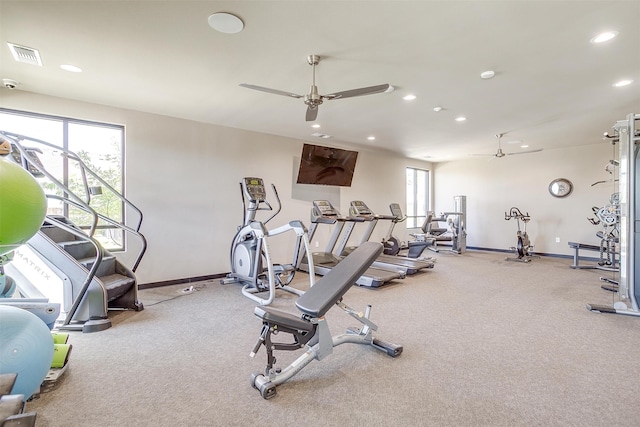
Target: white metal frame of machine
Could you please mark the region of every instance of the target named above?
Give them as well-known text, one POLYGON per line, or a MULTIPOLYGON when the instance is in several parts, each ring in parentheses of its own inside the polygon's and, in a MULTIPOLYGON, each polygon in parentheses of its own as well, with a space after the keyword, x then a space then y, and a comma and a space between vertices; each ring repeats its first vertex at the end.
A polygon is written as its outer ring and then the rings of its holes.
MULTIPOLYGON (((276 211, 263 221, 256 220, 256 214, 258 210, 274 211, 266 198, 266 188, 262 179, 255 177, 244 177, 240 183, 240 187, 244 210, 243 225, 238 228, 231 245, 230 256, 231 271, 220 283, 225 284, 238 283, 242 284, 242 294, 261 305, 269 305, 275 300, 275 290, 281 289, 299 296, 305 292, 289 286, 295 272, 297 250, 292 264, 277 264, 273 262, 269 244, 269 238, 292 230, 298 238, 297 247, 303 247, 306 254, 311 259, 311 251, 307 229, 301 221, 295 220, 274 229, 269 230, 265 225, 281 211, 281 203, 275 186, 272 183, 272 190, 278 204, 276 211), (257 295, 268 291, 268 295, 265 299, 257 295)), ((309 264, 309 288, 315 284, 313 259, 309 264)))
POLYGON ((592 311, 629 315, 640 317, 640 309, 638 303, 640 296, 640 287, 637 283, 637 278, 640 274, 640 257, 636 247, 640 240, 640 225, 637 218, 640 208, 637 202, 637 198, 640 187, 640 176, 638 172, 638 167, 640 140, 640 114, 629 114, 625 120, 618 121, 613 128, 618 136, 619 152, 619 183, 620 205, 620 276, 618 286, 618 300, 611 306, 587 304, 587 308, 592 311))

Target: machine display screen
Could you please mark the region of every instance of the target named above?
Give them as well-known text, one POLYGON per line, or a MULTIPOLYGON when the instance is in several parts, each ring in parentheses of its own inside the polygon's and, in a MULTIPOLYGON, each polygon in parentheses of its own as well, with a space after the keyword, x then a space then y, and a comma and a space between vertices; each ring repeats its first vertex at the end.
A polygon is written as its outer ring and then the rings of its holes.
POLYGON ((337 186, 351 186, 352 181, 358 154, 358 152, 334 148, 308 144, 304 144, 297 180, 298 184, 332 185, 337 186))

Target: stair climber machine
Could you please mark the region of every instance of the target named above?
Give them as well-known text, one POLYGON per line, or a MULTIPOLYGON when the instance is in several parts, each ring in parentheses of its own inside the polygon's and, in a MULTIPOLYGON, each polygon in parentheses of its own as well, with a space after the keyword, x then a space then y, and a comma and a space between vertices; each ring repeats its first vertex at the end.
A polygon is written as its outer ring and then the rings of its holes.
POLYGON ((17 248, 12 255, 12 261, 4 266, 5 271, 16 282, 16 294, 20 296, 19 303, 44 302, 60 305, 60 314, 54 326, 58 330, 79 330, 85 332, 97 332, 111 327, 108 310, 143 310, 143 305, 138 299, 138 288, 135 272, 147 248, 146 239, 139 231, 143 217, 141 211, 108 183, 93 171, 74 152, 41 140, 8 132, 0 131, 0 139, 11 144, 11 154, 8 158, 28 171, 41 182, 40 186, 55 187, 55 193, 45 195, 48 200, 63 206, 63 212, 78 211, 90 218, 90 225, 84 227, 76 224, 65 215, 47 215, 39 231, 23 245, 17 248), (112 253, 102 247, 97 238, 96 232, 100 221, 100 227, 122 231, 139 239, 139 249, 132 266, 128 266, 112 253), (75 192, 52 174, 37 155, 45 150, 57 156, 62 155, 62 161, 80 171, 81 180, 75 192), (131 228, 120 221, 98 212, 91 205, 91 198, 107 192, 116 197, 123 206, 123 211, 137 215, 136 224, 131 228), (25 140, 30 146, 22 146, 25 140))
MULTIPOLYGON (((239 227, 232 241, 230 252, 231 271, 220 283, 225 284, 238 283, 242 285, 242 294, 263 306, 273 303, 277 288, 301 296, 304 292, 289 285, 294 278, 298 253, 304 249, 309 257, 311 253, 306 227, 301 221, 295 220, 272 230, 267 229, 266 224, 276 216, 281 211, 281 204, 275 185, 271 185, 278 205, 277 209, 263 222, 255 220, 258 210, 273 211, 272 207, 266 199, 266 189, 262 179, 254 177, 244 177, 240 184, 243 206, 243 225, 239 227), (269 238, 290 231, 294 232, 297 237, 293 263, 289 264, 273 264, 269 243, 269 238), (268 291, 268 297, 262 298, 258 294, 268 291)), ((309 267, 309 273, 310 286, 314 285, 314 267, 312 263, 309 267)))
MULTIPOLYGON (((317 227, 321 224, 333 226, 333 230, 324 252, 314 252, 311 257, 302 253, 302 248, 298 249, 297 267, 304 271, 310 271, 311 267, 315 267, 315 273, 323 276, 328 273, 342 261, 343 257, 335 255, 334 250, 346 223, 363 222, 363 218, 351 217, 342 217, 335 207, 327 200, 314 200, 311 212, 311 225, 309 229, 309 240, 313 240, 317 227)), ((395 279, 401 279, 405 277, 405 273, 398 268, 390 269, 386 269, 374 267, 368 267, 363 274, 359 276, 355 283, 360 286, 375 288, 380 286, 395 279)))
MULTIPOLYGON (((431 259, 415 259, 384 254, 380 254, 373 263, 372 266, 391 270, 400 270, 406 275, 412 275, 424 269, 434 267, 434 261, 431 259)), ((395 217, 387 215, 375 215, 363 201, 352 201, 350 204, 350 216, 356 218, 360 218, 368 225, 361 237, 358 247, 369 240, 377 224, 380 219, 393 221, 395 217)), ((341 256, 345 256, 354 250, 357 246, 347 246, 350 237, 355 226, 356 222, 351 222, 346 225, 342 234, 342 238, 337 246, 335 253, 341 256)))
POLYGON ((613 305, 587 304, 587 309, 596 312, 630 315, 640 317, 640 282, 640 182, 640 114, 629 114, 625 120, 620 120, 614 125, 615 141, 619 146, 619 195, 617 200, 619 207, 619 279, 617 283, 617 292, 612 293, 614 300, 613 305))
POLYGON ((392 234, 397 223, 403 222, 408 218, 403 213, 399 203, 392 203, 389 205, 391 213, 391 221, 389 229, 385 237, 382 242, 384 247, 383 253, 387 255, 392 255, 401 256, 400 251, 408 251, 405 256, 412 259, 421 259, 423 251, 434 243, 434 239, 413 240, 407 243, 401 242, 392 234))

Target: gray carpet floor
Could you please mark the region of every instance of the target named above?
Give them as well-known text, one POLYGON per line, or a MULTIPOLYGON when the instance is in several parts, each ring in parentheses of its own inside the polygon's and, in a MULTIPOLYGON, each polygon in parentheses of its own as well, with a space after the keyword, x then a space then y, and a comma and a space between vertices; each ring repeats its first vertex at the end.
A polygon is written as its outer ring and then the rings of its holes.
MULTIPOLYGON (((640 318, 593 313, 586 310, 585 303, 612 304, 614 294, 600 289, 599 276, 611 274, 596 270, 572 270, 568 259, 542 257, 527 264, 505 261, 505 254, 470 250, 462 256, 443 252, 432 255, 438 260, 434 268, 377 289, 354 287, 345 295, 345 302, 358 310, 372 304, 371 319, 380 326, 376 336, 405 346, 403 354, 394 359, 368 346, 346 344, 335 348, 332 356, 311 363, 289 382, 279 386, 277 397, 266 401, 250 385, 250 373, 263 371, 266 360, 264 348, 253 359, 248 356, 261 331, 261 321, 253 315, 254 303, 241 295, 239 286, 210 281, 195 283, 196 292, 182 294, 183 285, 141 290, 145 311, 112 313, 113 328, 99 333, 71 335, 72 353, 68 371, 27 405, 27 410, 38 411, 37 426, 262 426, 267 425, 382 426, 639 426, 640 414, 637 409, 640 391, 640 318)), ((326 315, 333 334, 358 323, 336 307, 326 315)), ((280 291, 273 306, 294 312, 295 295, 280 291)), ((282 352, 275 354, 283 367, 298 356, 300 352, 282 352)), ((307 277, 299 272, 293 284, 304 290, 307 277)))

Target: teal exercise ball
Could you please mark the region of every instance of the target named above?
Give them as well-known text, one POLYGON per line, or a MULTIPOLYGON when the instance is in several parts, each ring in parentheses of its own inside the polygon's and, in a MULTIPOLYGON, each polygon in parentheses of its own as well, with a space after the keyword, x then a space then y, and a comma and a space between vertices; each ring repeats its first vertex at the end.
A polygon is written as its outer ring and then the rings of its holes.
POLYGON ((12 297, 15 292, 16 288, 16 284, 14 280, 10 277, 4 274, 0 274, 0 298, 8 298, 12 297))
POLYGON ((11 252, 23 244, 36 234, 43 222, 46 214, 47 202, 44 192, 33 176, 23 168, 16 164, 0 158, 0 255, 11 252))
POLYGON ((50 368, 53 359, 54 349, 54 342, 49 329, 43 321, 36 315, 24 309, 6 305, 0 305, 0 374, 17 373, 16 381, 12 390, 12 394, 23 394, 26 401, 36 392, 44 380, 50 368))

